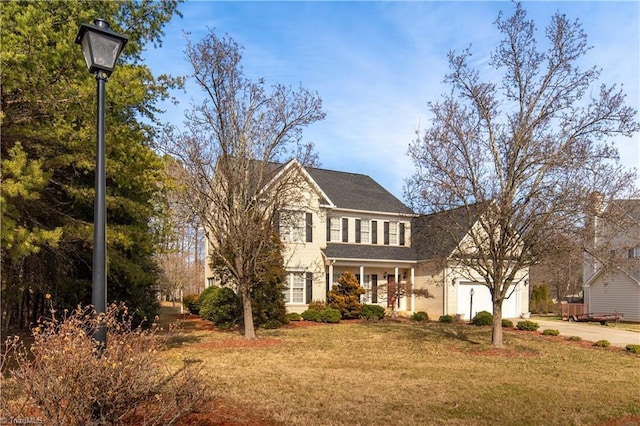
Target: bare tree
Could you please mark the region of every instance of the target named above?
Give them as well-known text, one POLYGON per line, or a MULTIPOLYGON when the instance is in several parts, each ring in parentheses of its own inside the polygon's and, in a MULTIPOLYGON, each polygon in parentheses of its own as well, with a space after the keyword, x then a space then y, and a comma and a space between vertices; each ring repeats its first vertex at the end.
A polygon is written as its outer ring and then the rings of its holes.
POLYGON ((301 87, 296 90, 282 85, 274 85, 268 91, 262 78, 256 82, 245 77, 241 63, 241 47, 228 36, 219 39, 212 29, 199 43, 188 43, 186 55, 194 70, 193 77, 207 97, 201 105, 193 105, 187 117, 188 130, 183 134, 168 135, 168 151, 180 162, 188 187, 186 192, 190 208, 202 221, 209 244, 210 263, 221 270, 242 298, 244 319, 244 334, 246 338, 255 339, 250 293, 254 285, 264 281, 261 275, 270 252, 275 220, 279 211, 291 203, 302 176, 294 171, 296 163, 284 161, 304 154, 303 163, 316 160, 310 145, 302 144, 302 128, 324 117, 321 100, 318 95, 301 87))
MULTIPOLYGON (((410 145, 409 154, 416 167, 415 173, 406 183, 406 196, 418 211, 453 211, 466 214, 470 242, 456 259, 461 267, 482 277, 492 296, 494 314, 492 344, 497 347, 503 347, 501 320, 502 302, 508 297, 519 277, 546 252, 555 249, 551 243, 558 232, 572 233, 581 229, 591 193, 598 191, 609 197, 628 197, 636 172, 626 170, 619 165, 617 151, 609 138, 636 134, 640 127, 635 120, 636 110, 624 104, 624 94, 616 86, 593 88, 600 75, 598 68, 580 69, 576 63, 590 50, 580 24, 556 12, 545 31, 546 41, 538 44, 534 23, 527 19, 525 10, 517 2, 513 16, 506 18, 500 13, 495 23, 503 37, 489 63, 500 82, 483 82, 478 71, 470 66, 470 49, 448 55, 450 71, 444 80, 452 89, 441 101, 428 104, 433 117, 430 127, 410 145), (483 206, 479 215, 476 206, 483 206)), ((450 223, 460 223, 460 218, 450 217, 450 223)))

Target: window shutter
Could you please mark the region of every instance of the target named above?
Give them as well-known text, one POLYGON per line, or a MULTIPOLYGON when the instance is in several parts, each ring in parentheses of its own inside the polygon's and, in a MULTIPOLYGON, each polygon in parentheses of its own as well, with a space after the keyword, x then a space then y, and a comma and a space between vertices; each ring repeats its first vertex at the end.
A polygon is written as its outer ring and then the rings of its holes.
POLYGON ((312 242, 313 240, 313 217, 312 213, 306 213, 306 242, 312 242))
POLYGON ((377 275, 372 273, 371 278, 371 298, 373 304, 378 303, 378 297, 377 290, 378 284, 377 275))
POLYGON ((356 243, 360 243, 361 241, 361 221, 360 219, 356 219, 355 222, 355 241, 356 243))
POLYGON ((377 221, 371 221, 371 243, 373 244, 377 244, 377 221))
POLYGON ((326 222, 326 241, 331 241, 331 218, 327 217, 326 222))
POLYGON ((313 273, 307 272, 306 275, 306 304, 310 304, 313 299, 312 291, 313 287, 313 273))
POLYGON ((273 217, 273 223, 272 221, 274 231, 278 234, 279 237, 281 237, 280 234, 280 215, 279 211, 275 211, 273 217))
POLYGON ((383 226, 384 228, 384 243, 385 245, 389 245, 389 222, 384 222, 383 226))
POLYGON ((400 246, 404 246, 405 244, 405 225, 404 223, 400 223, 399 226, 399 244, 400 246))
POLYGON ((348 242, 348 218, 343 218, 342 221, 342 242, 348 242))

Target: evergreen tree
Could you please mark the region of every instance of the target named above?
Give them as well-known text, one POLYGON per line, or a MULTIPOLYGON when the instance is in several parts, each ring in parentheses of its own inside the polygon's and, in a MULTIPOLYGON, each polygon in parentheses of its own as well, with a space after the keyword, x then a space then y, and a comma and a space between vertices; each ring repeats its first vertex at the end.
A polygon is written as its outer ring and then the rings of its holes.
POLYGON ((109 301, 121 300, 149 315, 153 314, 153 289, 158 271, 152 257, 154 245, 148 228, 154 209, 162 161, 150 147, 157 127, 155 102, 167 97, 168 90, 181 82, 166 76, 155 78, 147 67, 140 63, 142 50, 147 43, 160 44, 163 27, 176 12, 177 2, 129 2, 52 1, 46 2, 2 2, 2 109, 0 113, 2 120, 2 289, 4 294, 2 307, 4 323, 25 326, 44 312, 44 294, 51 294, 57 307, 69 307, 90 302, 96 124, 96 82, 88 72, 75 38, 81 23, 90 23, 97 17, 105 18, 115 31, 125 34, 130 39, 108 84, 106 103, 108 291, 109 301))
POLYGON ((343 319, 359 318, 362 305, 359 300, 359 296, 366 292, 360 285, 356 277, 352 273, 347 271, 340 276, 337 284, 334 284, 332 290, 327 293, 327 300, 329 307, 340 310, 343 319))

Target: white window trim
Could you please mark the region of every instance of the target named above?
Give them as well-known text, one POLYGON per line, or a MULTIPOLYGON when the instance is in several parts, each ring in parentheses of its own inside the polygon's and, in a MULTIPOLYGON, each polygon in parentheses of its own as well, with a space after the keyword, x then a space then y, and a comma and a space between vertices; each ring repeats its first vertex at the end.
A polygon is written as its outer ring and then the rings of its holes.
POLYGON ((285 299, 285 303, 289 305, 301 305, 305 303, 306 281, 306 277, 304 272, 297 271, 293 272, 289 271, 287 274, 286 280, 287 288, 283 290, 283 292, 285 299), (299 281, 296 281, 296 277, 299 277, 299 281), (295 284, 299 284, 299 286, 295 286, 295 284), (296 296, 301 296, 297 299, 296 296))
POLYGON ((361 217, 360 222, 360 242, 364 244, 370 244, 371 242, 371 219, 362 219, 361 217))

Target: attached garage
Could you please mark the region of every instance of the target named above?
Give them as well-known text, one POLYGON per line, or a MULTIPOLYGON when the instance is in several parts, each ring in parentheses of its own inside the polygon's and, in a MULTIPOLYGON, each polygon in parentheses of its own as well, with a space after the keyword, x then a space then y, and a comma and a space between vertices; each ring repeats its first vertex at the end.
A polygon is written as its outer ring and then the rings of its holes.
MULTIPOLYGON (((461 281, 457 287, 457 314, 462 316, 463 319, 468 320, 481 311, 487 311, 493 313, 490 289, 483 284, 475 282, 461 281), (473 299, 471 295, 473 289, 473 299)), ((504 300, 502 308, 502 318, 518 318, 522 313, 521 304, 519 300, 522 292, 519 285, 509 299, 504 300)))

